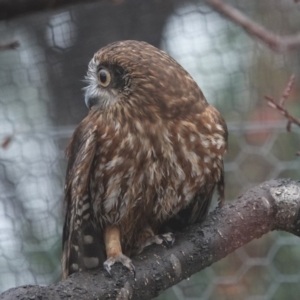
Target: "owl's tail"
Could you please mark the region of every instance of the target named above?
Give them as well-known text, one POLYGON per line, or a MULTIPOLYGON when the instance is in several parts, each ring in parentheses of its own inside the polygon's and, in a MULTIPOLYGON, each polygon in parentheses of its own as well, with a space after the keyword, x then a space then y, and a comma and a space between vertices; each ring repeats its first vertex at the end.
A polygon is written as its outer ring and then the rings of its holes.
POLYGON ((65 200, 66 212, 63 234, 63 248, 62 263, 63 279, 66 279, 68 275, 75 272, 99 267, 105 261, 105 253, 103 244, 103 236, 94 216, 90 195, 89 188, 91 169, 96 149, 97 139, 97 126, 95 126, 82 135, 79 143, 77 140, 77 132, 75 132, 67 149, 67 156, 69 157, 68 170, 66 180, 65 200))
POLYGON ((63 232, 63 243, 62 266, 62 280, 66 279, 71 274, 80 271, 101 267, 106 258, 103 237, 103 235, 96 223, 89 199, 86 195, 79 203, 83 204, 76 208, 76 213, 72 210, 66 213, 65 222, 63 232))

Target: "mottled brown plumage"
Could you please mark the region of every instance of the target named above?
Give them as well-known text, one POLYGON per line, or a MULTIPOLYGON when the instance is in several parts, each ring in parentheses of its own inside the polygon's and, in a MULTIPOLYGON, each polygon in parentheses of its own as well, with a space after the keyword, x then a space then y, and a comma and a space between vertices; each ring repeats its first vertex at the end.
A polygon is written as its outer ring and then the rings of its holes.
POLYGON ((157 234, 163 234, 167 230, 180 229, 190 224, 201 221, 206 216, 216 184, 222 199, 224 190, 223 173, 223 158, 227 145, 227 132, 226 125, 219 112, 207 103, 200 89, 191 77, 177 62, 164 52, 144 42, 132 41, 123 41, 111 44, 97 52, 89 65, 87 79, 86 102, 90 110, 87 116, 76 129, 67 148, 68 164, 65 197, 66 214, 63 237, 63 278, 74 272, 86 269, 96 268, 104 264, 107 270, 117 261, 121 262, 130 269, 134 269, 128 256, 140 252, 147 245, 161 240, 157 234))

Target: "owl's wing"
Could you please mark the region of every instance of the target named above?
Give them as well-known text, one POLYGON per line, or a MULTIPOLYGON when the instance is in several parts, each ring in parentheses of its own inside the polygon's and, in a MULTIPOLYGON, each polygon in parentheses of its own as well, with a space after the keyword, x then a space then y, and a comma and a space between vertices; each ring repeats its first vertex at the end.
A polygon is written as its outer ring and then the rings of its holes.
MULTIPOLYGON (((224 179, 224 170, 223 159, 219 168, 219 176, 218 180, 209 182, 205 186, 200 188, 198 192, 196 192, 194 197, 188 206, 181 210, 173 217, 166 222, 162 227, 161 232, 176 231, 181 230, 189 225, 201 222, 204 220, 208 213, 214 191, 216 187, 219 195, 219 205, 222 206, 224 201, 224 192, 225 188, 224 179)), ((227 148, 228 133, 226 123, 218 112, 213 107, 209 106, 209 109, 206 110, 205 114, 200 114, 202 121, 207 122, 208 124, 212 121, 217 124, 221 126, 223 130, 223 136, 225 145, 222 149, 218 149, 219 153, 216 154, 224 156, 223 155, 227 148)), ((194 110, 197 111, 197 108, 194 110)))
POLYGON ((168 231, 174 232, 179 231, 190 225, 202 222, 206 217, 208 213, 214 192, 215 186, 217 186, 217 190, 219 195, 219 205, 222 205, 224 201, 224 181, 223 170, 222 168, 220 180, 216 184, 212 185, 204 191, 199 191, 194 197, 190 204, 185 208, 180 211, 163 225, 160 231, 160 233, 170 232, 168 231))
POLYGON ((68 275, 74 272, 99 266, 100 262, 104 260, 104 253, 103 246, 101 242, 101 235, 100 230, 95 221, 91 201, 89 187, 90 175, 92 171, 92 166, 94 159, 97 143, 97 127, 86 129, 79 126, 73 135, 66 151, 68 162, 66 178, 65 195, 65 219, 63 231, 63 237, 62 241, 63 245, 62 265, 63 279, 66 279, 68 275))
POLYGON ((223 162, 222 164, 222 168, 220 171, 220 178, 218 182, 209 189, 204 192, 198 192, 195 196, 189 208, 189 215, 184 217, 188 217, 188 225, 201 222, 205 219, 208 213, 213 195, 214 194, 215 186, 217 186, 217 191, 219 195, 219 206, 222 206, 224 201, 224 193, 225 189, 224 178, 224 171, 223 162))
POLYGON ((211 202, 214 190, 213 187, 210 192, 200 192, 196 194, 193 200, 187 207, 181 210, 174 216, 166 222, 163 225, 160 231, 160 233, 170 232, 168 231, 174 232, 179 231, 192 224, 203 221, 207 215, 211 202))

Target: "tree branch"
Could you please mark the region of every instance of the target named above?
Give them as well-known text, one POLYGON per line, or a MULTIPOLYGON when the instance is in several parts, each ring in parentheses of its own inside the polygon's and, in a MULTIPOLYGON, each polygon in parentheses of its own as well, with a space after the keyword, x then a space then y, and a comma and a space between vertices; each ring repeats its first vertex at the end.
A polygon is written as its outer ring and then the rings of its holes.
POLYGON ((170 287, 211 265, 243 245, 273 230, 283 230, 300 236, 300 182, 284 179, 266 182, 248 191, 234 202, 217 209, 209 215, 203 224, 193 226, 182 232, 176 234, 176 240, 174 245, 171 249, 167 249, 162 246, 155 246, 151 247, 141 254, 133 259, 137 273, 136 279, 123 267, 118 265, 114 266, 112 271, 113 277, 109 277, 102 269, 92 272, 84 272, 71 275, 66 281, 45 287, 35 286, 25 286, 11 289, 0 295, 0 299, 4 300, 17 299, 37 299, 41 300, 50 299, 56 300, 61 299, 142 299, 151 299, 170 287))
POLYGON ((9 50, 13 50, 19 47, 20 45, 18 41, 14 41, 12 42, 1 44, 0 45, 0 51, 9 50))
MULTIPOLYGON (((300 33, 294 34, 295 35, 280 36, 262 26, 254 21, 232 6, 223 2, 223 0, 207 0, 207 3, 220 13, 228 18, 232 21, 241 26, 252 35, 258 38, 265 43, 275 51, 282 52, 300 47, 300 33)), ((70 5, 81 3, 89 3, 101 0, 0 0, 0 20, 10 19, 17 16, 44 10, 55 9, 70 5)), ((124 1, 119 0, 105 0, 117 4, 124 1)), ((300 1, 294 0, 295 4, 300 1)))
MULTIPOLYGON (((53 9, 60 8, 65 6, 72 5, 80 3, 88 3, 95 2, 101 0, 0 0, 0 20, 10 19, 18 16, 39 11, 43 11, 53 9)), ((110 1, 112 0, 107 0, 110 1)))
POLYGON ((249 33, 253 36, 257 37, 275 51, 282 52, 300 47, 300 33, 294 34, 296 35, 279 36, 254 21, 235 8, 230 5, 223 2, 223 0, 208 0, 208 4, 220 13, 228 18, 237 24, 241 26, 249 33))
POLYGON ((269 96, 265 96, 265 98, 268 102, 268 105, 273 108, 277 110, 288 120, 287 125, 287 131, 290 132, 291 130, 291 125, 294 124, 298 126, 300 126, 300 120, 295 117, 289 113, 287 109, 284 106, 285 102, 289 96, 295 81, 295 77, 296 76, 292 75, 289 80, 285 89, 278 103, 273 98, 269 96))

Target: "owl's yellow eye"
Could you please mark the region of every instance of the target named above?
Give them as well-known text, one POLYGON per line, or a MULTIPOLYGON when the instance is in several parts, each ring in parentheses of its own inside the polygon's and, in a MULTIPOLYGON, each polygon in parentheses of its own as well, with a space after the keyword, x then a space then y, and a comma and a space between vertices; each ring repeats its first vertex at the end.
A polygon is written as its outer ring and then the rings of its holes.
POLYGON ((111 81, 111 77, 110 73, 106 70, 105 69, 101 69, 98 74, 100 83, 103 87, 107 87, 109 85, 111 81))

